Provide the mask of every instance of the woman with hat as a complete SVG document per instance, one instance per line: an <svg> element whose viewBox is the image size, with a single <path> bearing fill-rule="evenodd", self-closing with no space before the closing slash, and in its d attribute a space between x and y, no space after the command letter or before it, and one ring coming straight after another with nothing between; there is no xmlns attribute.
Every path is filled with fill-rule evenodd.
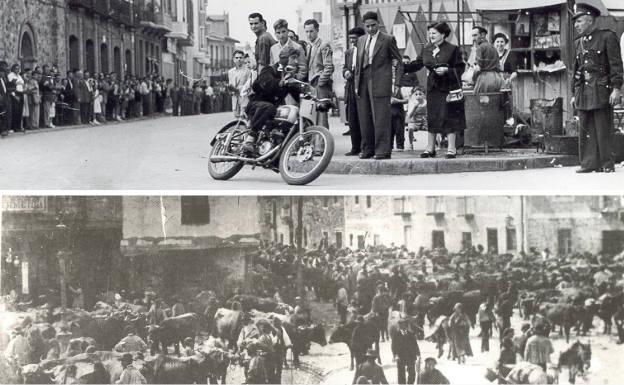
<svg viewBox="0 0 624 385"><path fill-rule="evenodd" d="M449 320L449 327L451 351L453 355L453 359L457 358L459 364L466 363L466 356L473 356L469 339L469 333L471 325L470 319L468 317L463 311L463 306L460 302L454 305L454 311Z"/></svg>
<svg viewBox="0 0 624 385"><path fill-rule="evenodd" d="M447 41L451 33L451 28L446 22L442 21L429 25L428 32L430 42L425 46L416 60L404 66L404 73L416 72L424 68L428 68L427 87L427 104L428 140L426 149L420 156L424 158L431 158L436 156L436 134L446 135L448 140L447 158L456 158L456 143L457 135L462 134L465 127L465 114L463 100L460 96L462 87L461 76L465 70L465 66L460 49Z"/></svg>
<svg viewBox="0 0 624 385"><path fill-rule="evenodd" d="M352 383L362 383L362 377L367 379L368 383L373 384L389 384L386 378L382 367L374 362L378 356L374 349L367 349L365 356L365 362L359 365L358 366L355 372L354 378Z"/></svg>

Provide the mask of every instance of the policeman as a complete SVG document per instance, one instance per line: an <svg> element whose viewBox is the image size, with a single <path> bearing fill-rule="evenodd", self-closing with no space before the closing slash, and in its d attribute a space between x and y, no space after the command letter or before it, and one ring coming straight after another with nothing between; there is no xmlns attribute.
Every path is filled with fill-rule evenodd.
<svg viewBox="0 0 624 385"><path fill-rule="evenodd" d="M620 89L623 83L623 69L619 44L616 34L609 30L597 29L595 19L601 13L598 9L590 5L580 2L576 4L573 17L575 29L579 35L575 41L576 51L574 65L574 78L572 84L572 95L571 104L578 114L580 126L579 144L580 168L576 173L605 172L614 172L614 160L611 146L614 129L613 122L613 106L619 102L620 96Z"/></svg>

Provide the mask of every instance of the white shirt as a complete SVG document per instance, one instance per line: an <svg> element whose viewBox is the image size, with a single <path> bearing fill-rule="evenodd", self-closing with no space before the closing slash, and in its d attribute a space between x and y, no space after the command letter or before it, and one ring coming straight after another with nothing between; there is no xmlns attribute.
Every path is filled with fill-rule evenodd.
<svg viewBox="0 0 624 385"><path fill-rule="evenodd" d="M368 51L368 65L372 64L374 49L376 42L378 38L379 34L379 30L373 35L369 35L367 41L368 45L370 40L370 43Z"/></svg>
<svg viewBox="0 0 624 385"><path fill-rule="evenodd" d="M16 91L22 93L24 92L24 85L25 83L21 75L17 74L13 72L10 72L7 77L9 82L16 80Z"/></svg>

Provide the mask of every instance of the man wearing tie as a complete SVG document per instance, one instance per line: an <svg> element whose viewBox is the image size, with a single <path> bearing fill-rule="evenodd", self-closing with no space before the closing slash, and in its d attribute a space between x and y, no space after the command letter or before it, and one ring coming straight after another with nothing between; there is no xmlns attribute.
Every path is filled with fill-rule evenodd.
<svg viewBox="0 0 624 385"><path fill-rule="evenodd" d="M347 50L345 54L345 63L343 69L343 76L346 80L345 87L346 116L349 127L349 134L351 137L352 149L344 155L348 156L358 156L361 149L361 136L359 120L357 108L357 98L355 92L354 76L357 60L357 43L359 38L366 33L361 27L355 27L348 31L348 37L352 47Z"/></svg>
<svg viewBox="0 0 624 385"><path fill-rule="evenodd" d="M316 89L318 98L330 98L332 91L332 77L334 70L332 49L329 43L324 41L318 36L319 32L319 23L313 19L309 19L304 24L304 30L310 43L307 48L308 67L309 83ZM316 124L329 129L328 116L327 112L319 112Z"/></svg>
<svg viewBox="0 0 624 385"><path fill-rule="evenodd" d="M364 24L367 34L359 38L357 48L358 52L355 76L355 84L358 103L358 112L362 137L360 159L368 159L373 158L377 160L390 159L392 147L391 136L391 112L390 103L391 95L398 92L398 81L401 77L402 67L402 57L399 51L394 37L380 31L377 12L367 12L363 17Z"/></svg>
<svg viewBox="0 0 624 385"><path fill-rule="evenodd" d="M398 384L414 384L416 380L415 369L416 361L420 354L418 343L414 332L408 330L407 318L400 318L398 322L399 330L397 331L391 336L392 340L391 349L393 354L394 360L397 364L398 374ZM407 373L407 383L406 380L406 371Z"/></svg>

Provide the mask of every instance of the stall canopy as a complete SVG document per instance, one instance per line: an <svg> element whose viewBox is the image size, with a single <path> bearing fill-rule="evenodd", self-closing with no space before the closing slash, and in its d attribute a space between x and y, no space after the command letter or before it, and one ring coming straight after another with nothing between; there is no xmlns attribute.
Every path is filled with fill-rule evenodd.
<svg viewBox="0 0 624 385"><path fill-rule="evenodd" d="M473 2L474 8L478 11L499 11L523 9L527 9L544 7L568 3L566 0L525 0L521 1L515 0L476 0Z"/></svg>

